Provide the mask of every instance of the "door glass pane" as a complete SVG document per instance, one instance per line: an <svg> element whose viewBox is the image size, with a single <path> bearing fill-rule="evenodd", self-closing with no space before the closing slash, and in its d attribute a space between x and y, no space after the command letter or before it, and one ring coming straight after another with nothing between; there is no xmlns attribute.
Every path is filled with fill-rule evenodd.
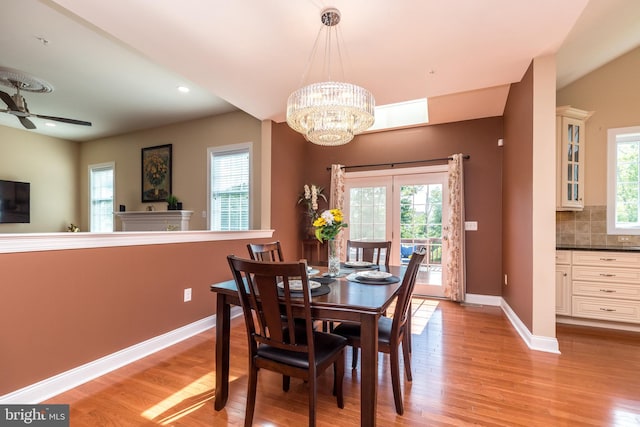
<svg viewBox="0 0 640 427"><path fill-rule="evenodd" d="M573 146L570 142L567 146L568 150L567 154L567 158L568 162L572 162L573 160Z"/></svg>
<svg viewBox="0 0 640 427"><path fill-rule="evenodd" d="M567 185L567 192L568 190L567 199L569 200L573 200L572 191L572 184L570 183L568 184Z"/></svg>
<svg viewBox="0 0 640 427"><path fill-rule="evenodd" d="M352 240L386 240L386 187L367 187L351 188L349 194L349 238Z"/></svg>
<svg viewBox="0 0 640 427"><path fill-rule="evenodd" d="M579 144L580 140L580 126L576 126L578 125L574 126L574 142L575 144Z"/></svg>
<svg viewBox="0 0 640 427"><path fill-rule="evenodd" d="M575 162L579 162L579 147L578 145L574 145L574 160Z"/></svg>
<svg viewBox="0 0 640 427"><path fill-rule="evenodd" d="M576 184L578 183L574 184L574 197L575 201L578 201L579 199L578 184Z"/></svg>
<svg viewBox="0 0 640 427"><path fill-rule="evenodd" d="M574 177L577 182L579 179L579 168L578 164L575 164L574 167Z"/></svg>
<svg viewBox="0 0 640 427"><path fill-rule="evenodd" d="M428 249L428 256L423 264L441 266L442 212L442 184L428 184L426 185L405 185L400 187L401 201L400 221L401 233L401 259L403 263L408 263L408 257L415 245L425 245Z"/></svg>
<svg viewBox="0 0 640 427"><path fill-rule="evenodd" d="M572 165L570 164L568 165L567 166L567 179L568 181L572 181L573 180L572 175Z"/></svg>

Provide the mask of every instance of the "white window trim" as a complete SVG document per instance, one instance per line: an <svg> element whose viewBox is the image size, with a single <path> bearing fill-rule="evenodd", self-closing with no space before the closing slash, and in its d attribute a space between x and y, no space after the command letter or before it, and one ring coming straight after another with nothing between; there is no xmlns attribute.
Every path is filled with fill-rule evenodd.
<svg viewBox="0 0 640 427"><path fill-rule="evenodd" d="M253 142L246 142L242 143L232 144L207 148L207 209L206 219L207 229L210 230L211 226L211 217L212 213L211 198L211 183L212 179L211 172L211 160L213 155L219 153L225 153L248 150L249 154L249 225L249 229L252 229L253 219L253 211L254 207L253 198L253 191L254 183L253 178L254 174L253 161Z"/></svg>
<svg viewBox="0 0 640 427"><path fill-rule="evenodd" d="M607 234L614 235L640 235L640 227L630 227L620 228L616 226L615 216L616 204L616 187L617 181L616 177L617 163L617 136L623 134L640 133L640 126L632 126L634 127L614 128L608 129L607 136Z"/></svg>
<svg viewBox="0 0 640 427"><path fill-rule="evenodd" d="M92 203L91 193L92 171L95 169L111 168L113 171L113 205L115 210L116 196L116 167L115 162L104 162L106 163L92 164L88 165L88 204L87 208L88 216L88 227L91 231L92 223L91 225L92 217L91 213ZM112 231L115 231L115 218L113 222L113 227Z"/></svg>

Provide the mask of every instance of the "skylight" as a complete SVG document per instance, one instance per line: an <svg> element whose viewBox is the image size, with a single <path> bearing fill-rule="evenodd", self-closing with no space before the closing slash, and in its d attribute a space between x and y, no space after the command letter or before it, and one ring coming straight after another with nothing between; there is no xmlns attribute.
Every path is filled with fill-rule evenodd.
<svg viewBox="0 0 640 427"><path fill-rule="evenodd" d="M428 124L428 103L426 98L391 104L381 105L375 107L375 124L366 131L368 132L393 129L396 128Z"/></svg>

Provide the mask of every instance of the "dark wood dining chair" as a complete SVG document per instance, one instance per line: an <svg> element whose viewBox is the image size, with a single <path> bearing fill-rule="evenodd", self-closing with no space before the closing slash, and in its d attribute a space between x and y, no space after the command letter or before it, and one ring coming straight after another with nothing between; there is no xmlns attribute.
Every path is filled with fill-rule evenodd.
<svg viewBox="0 0 640 427"><path fill-rule="evenodd" d="M396 412L401 416L404 411L400 386L399 353L400 344L402 344L406 377L408 381L412 381L410 358L410 346L409 339L411 318L409 310L412 295L420 265L425 257L427 251L425 247L421 245L412 255L405 273L396 302L393 318L382 316L378 323L378 345L379 351L390 355L390 362L392 383ZM356 369L360 342L360 324L342 323L334 328L333 333L344 336L353 348L352 368Z"/></svg>
<svg viewBox="0 0 640 427"><path fill-rule="evenodd" d="M306 261L294 262L268 262L243 259L230 255L228 261L236 283L247 330L249 353L249 373L245 420L245 427L251 426L254 413L257 385L258 371L262 368L283 374L283 390L288 391L291 377L301 378L306 382L309 392L309 426L315 426L317 391L317 377L333 364L334 374L333 394L337 397L338 408L343 408L344 351L348 340L338 335L316 331L312 328L311 310L310 305L311 293L308 281ZM302 312L296 310L296 317L303 317L306 326L302 333L296 326L294 316L294 306L299 307L302 302ZM292 294L290 280L299 280L303 291ZM283 322L282 311L286 314Z"/></svg>
<svg viewBox="0 0 640 427"><path fill-rule="evenodd" d="M256 260L263 261L280 262L284 261L282 253L281 245L279 241L274 242L259 244L247 244L247 248L251 259Z"/></svg>
<svg viewBox="0 0 640 427"><path fill-rule="evenodd" d="M382 264L389 267L392 241L357 241L347 240L347 252L346 261L365 261L372 262L376 264Z"/></svg>

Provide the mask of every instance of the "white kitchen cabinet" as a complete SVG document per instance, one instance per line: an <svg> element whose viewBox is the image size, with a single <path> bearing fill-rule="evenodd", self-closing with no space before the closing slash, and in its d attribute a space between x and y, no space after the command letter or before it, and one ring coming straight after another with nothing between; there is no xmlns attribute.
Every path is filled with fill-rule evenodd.
<svg viewBox="0 0 640 427"><path fill-rule="evenodd" d="M584 173L586 140L586 131L585 126L586 122L593 113L568 106L557 107L556 113L557 183L556 210L582 210L584 206Z"/></svg>
<svg viewBox="0 0 640 427"><path fill-rule="evenodd" d="M571 303L571 251L563 250L556 250L556 314L570 316L572 304Z"/></svg>
<svg viewBox="0 0 640 427"><path fill-rule="evenodd" d="M640 258L639 252L583 251L573 251L571 268L572 300L571 315L575 317L618 322L640 323Z"/></svg>

